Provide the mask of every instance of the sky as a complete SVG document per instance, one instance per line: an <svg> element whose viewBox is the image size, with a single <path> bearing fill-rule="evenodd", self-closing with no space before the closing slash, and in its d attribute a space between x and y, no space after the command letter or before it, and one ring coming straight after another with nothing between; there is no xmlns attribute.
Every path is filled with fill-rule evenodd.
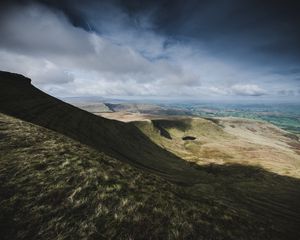
<svg viewBox="0 0 300 240"><path fill-rule="evenodd" d="M101 1L91 0L82 1L74 0L38 0L26 1L2 0L0 4L0 70L22 73L31 78L33 84L50 94L58 97L79 96L93 96L117 98L123 97L144 99L148 98L193 99L231 100L235 101L250 100L260 101L267 100L300 102L300 2L289 0L163 0L105 0Z"/></svg>

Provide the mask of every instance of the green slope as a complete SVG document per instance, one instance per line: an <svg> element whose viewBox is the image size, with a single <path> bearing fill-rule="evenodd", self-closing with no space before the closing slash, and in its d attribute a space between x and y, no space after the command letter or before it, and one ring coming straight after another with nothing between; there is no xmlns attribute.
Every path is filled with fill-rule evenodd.
<svg viewBox="0 0 300 240"><path fill-rule="evenodd" d="M0 114L0 234L3 239L295 239L299 239L300 213L300 180L271 173L257 167L234 165L212 165L203 167L190 165L155 145L134 126L103 119L87 113L64 103L41 92L32 86L22 77L3 73L0 82L0 111L6 114ZM25 120L20 120L7 115L12 115Z"/></svg>

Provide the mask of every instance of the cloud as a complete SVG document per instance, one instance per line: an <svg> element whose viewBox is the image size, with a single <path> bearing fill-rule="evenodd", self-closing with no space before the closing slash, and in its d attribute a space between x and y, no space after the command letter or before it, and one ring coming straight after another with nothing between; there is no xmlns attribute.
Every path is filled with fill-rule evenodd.
<svg viewBox="0 0 300 240"><path fill-rule="evenodd" d="M116 36L101 36L93 32L88 32L74 26L59 12L53 12L41 5L31 5L20 8L13 8L2 17L0 28L4 37L0 41L0 49L2 53L0 57L1 69L19 72L32 78L33 82L45 89L60 89L61 93L63 84L74 82L65 86L66 92L71 93L92 94L87 84L104 88L101 94L133 94L131 84L137 86L136 94L143 95L146 90L150 95L155 94L147 85L149 83L170 87L187 85L194 86L199 84L199 78L196 73L191 73L180 65L167 59L158 59L154 61L149 58L151 52L153 57L163 49L164 40L160 37L151 32L145 32L139 38L137 32L131 32L132 36L127 36L119 32ZM124 42L120 43L114 40L121 35ZM61 84L61 87L54 87L53 84ZM111 90L118 86L119 90ZM111 84L117 81L117 85ZM156 94L164 94L160 91Z"/></svg>
<svg viewBox="0 0 300 240"><path fill-rule="evenodd" d="M74 76L59 66L47 60L42 58L38 58L22 55L1 50L0 51L0 65L2 70L13 72L17 72L27 76L29 76L33 79L35 84L42 85L49 84L53 85L54 84L63 84L74 81Z"/></svg>
<svg viewBox="0 0 300 240"><path fill-rule="evenodd" d="M81 28L70 27L70 24L61 12L52 12L41 5L29 5L22 7L11 7L11 9L0 16L0 26L1 32L0 45L2 48L11 49L14 51L24 54L44 55L45 54L53 55L58 54L67 54L77 56L84 54L91 53L93 49L91 44L87 44L89 40L87 36Z"/></svg>
<svg viewBox="0 0 300 240"><path fill-rule="evenodd" d="M246 67L224 56L220 57L213 54L206 43L192 39L177 38L172 35L166 35L157 25L160 21L156 8L150 3L150 8L134 10L127 6L108 1L104 4L90 0L88 4L83 5L76 0L74 4L66 6L64 1L53 5L52 1L40 1L48 4L38 4L33 1L29 4L17 5L10 4L5 11L1 11L0 18L0 69L21 73L32 78L34 84L51 94L58 96L96 95L101 96L151 96L190 97L194 98L224 96L264 96L274 93L278 94L278 89L290 89L293 79L289 73L284 75L284 82L280 72L286 72L282 69L278 69L279 73L272 69L261 69L251 65ZM218 43L217 38L211 42Z"/></svg>
<svg viewBox="0 0 300 240"><path fill-rule="evenodd" d="M266 94L266 91L258 86L254 84L237 84L231 87L232 94L233 93L237 95L246 96L261 96Z"/></svg>
<svg viewBox="0 0 300 240"><path fill-rule="evenodd" d="M300 94L300 90L296 91L298 90L287 89L283 89L285 90L280 90L278 91L278 95L283 96L296 96L298 93L298 95Z"/></svg>

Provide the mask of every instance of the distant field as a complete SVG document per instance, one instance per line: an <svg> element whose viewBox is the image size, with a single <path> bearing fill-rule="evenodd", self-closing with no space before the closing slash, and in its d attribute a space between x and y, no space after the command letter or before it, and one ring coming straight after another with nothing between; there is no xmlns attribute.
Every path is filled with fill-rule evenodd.
<svg viewBox="0 0 300 240"><path fill-rule="evenodd" d="M191 115L195 115L205 117L238 117L263 120L275 124L281 128L296 134L300 135L300 104L278 104L274 105L268 104L215 104L173 104L165 105L171 108L181 109L189 111Z"/></svg>
<svg viewBox="0 0 300 240"><path fill-rule="evenodd" d="M127 113L128 120L137 114L140 114L139 118L143 117L143 115L152 115L172 116L176 115L189 116L212 117L238 117L252 119L263 120L271 123L283 129L300 136L300 104L279 104L275 105L265 104L223 104L219 103L201 104L189 103L191 104L178 103L144 104L123 102L117 104L97 103L73 103L77 106L88 111L102 115L109 118L111 112L121 112L120 117L125 117L124 113ZM110 105L110 108L106 107Z"/></svg>

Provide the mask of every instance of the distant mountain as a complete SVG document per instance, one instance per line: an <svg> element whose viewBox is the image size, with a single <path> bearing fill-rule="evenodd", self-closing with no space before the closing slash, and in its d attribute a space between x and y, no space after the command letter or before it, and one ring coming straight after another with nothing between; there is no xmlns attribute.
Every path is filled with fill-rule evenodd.
<svg viewBox="0 0 300 240"><path fill-rule="evenodd" d="M129 103L120 103L116 104L110 103L105 103L108 108L115 112L123 111L135 113L146 113L151 112L162 111L163 109L162 107L155 105L147 104Z"/></svg>

